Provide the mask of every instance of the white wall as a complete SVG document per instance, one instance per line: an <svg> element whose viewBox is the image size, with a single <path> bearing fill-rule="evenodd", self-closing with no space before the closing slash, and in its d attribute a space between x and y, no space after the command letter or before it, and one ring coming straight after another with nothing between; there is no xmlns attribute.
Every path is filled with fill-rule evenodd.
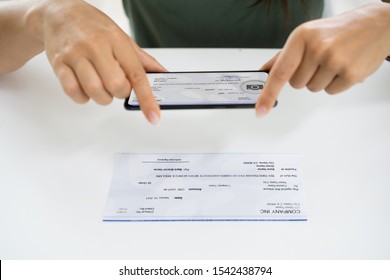
<svg viewBox="0 0 390 280"><path fill-rule="evenodd" d="M379 0L325 0L324 14L323 16L325 17L342 13L357 7L370 3L377 2L382 2Z"/></svg>

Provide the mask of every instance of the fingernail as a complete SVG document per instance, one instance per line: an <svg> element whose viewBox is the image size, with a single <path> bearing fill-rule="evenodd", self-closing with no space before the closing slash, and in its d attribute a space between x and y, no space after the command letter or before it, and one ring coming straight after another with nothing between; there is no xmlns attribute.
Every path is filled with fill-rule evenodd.
<svg viewBox="0 0 390 280"><path fill-rule="evenodd" d="M260 106L256 108L256 116L258 117L262 117L266 115L268 111L266 107L264 106Z"/></svg>
<svg viewBox="0 0 390 280"><path fill-rule="evenodd" d="M152 125L156 125L159 124L160 120L159 116L154 112L151 112L149 115L149 121Z"/></svg>

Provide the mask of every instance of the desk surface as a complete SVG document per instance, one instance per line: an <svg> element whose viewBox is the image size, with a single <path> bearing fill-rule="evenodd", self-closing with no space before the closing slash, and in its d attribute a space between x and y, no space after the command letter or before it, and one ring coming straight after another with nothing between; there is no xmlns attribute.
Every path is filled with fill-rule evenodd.
<svg viewBox="0 0 390 280"><path fill-rule="evenodd" d="M378 71L361 84L340 95L329 96L322 92L315 94L286 86L280 96L278 107L266 118L256 120L254 109L163 111L160 126L154 127L146 122L140 112L125 111L120 100L104 108L91 102L86 105L74 105L63 93L59 84L52 73L44 55L40 55L17 72L0 77L0 259L262 259L371 259L390 258L390 93L390 63L384 63ZM159 223L102 223L102 217L113 169L114 155L120 152L220 152L301 153L303 161L303 174L308 210L308 222L219 222L213 223L191 222ZM171 71L200 70L239 70L256 69L272 56L277 50L157 49L149 51Z"/></svg>

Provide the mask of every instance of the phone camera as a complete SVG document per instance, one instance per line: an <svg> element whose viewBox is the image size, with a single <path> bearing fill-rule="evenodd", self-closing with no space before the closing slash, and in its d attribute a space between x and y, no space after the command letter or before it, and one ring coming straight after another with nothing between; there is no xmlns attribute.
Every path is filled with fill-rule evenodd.
<svg viewBox="0 0 390 280"><path fill-rule="evenodd" d="M261 84L248 84L247 86L246 84L246 89L249 90L251 90L256 91L261 90L263 89L263 85Z"/></svg>

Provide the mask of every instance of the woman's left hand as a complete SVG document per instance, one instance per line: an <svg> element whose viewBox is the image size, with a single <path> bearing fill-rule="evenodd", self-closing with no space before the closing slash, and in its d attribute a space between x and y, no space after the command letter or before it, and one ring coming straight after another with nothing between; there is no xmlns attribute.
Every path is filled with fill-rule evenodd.
<svg viewBox="0 0 390 280"><path fill-rule="evenodd" d="M282 51L265 64L261 70L271 70L267 82L256 104L256 115L261 116L266 115L273 106L284 85L288 82L296 89L306 87L311 91L316 92L324 89L329 94L339 93L362 81L376 70L390 53L390 5L385 3L376 3L367 5L352 11L333 17L311 21L301 25L294 30L289 37Z"/></svg>

